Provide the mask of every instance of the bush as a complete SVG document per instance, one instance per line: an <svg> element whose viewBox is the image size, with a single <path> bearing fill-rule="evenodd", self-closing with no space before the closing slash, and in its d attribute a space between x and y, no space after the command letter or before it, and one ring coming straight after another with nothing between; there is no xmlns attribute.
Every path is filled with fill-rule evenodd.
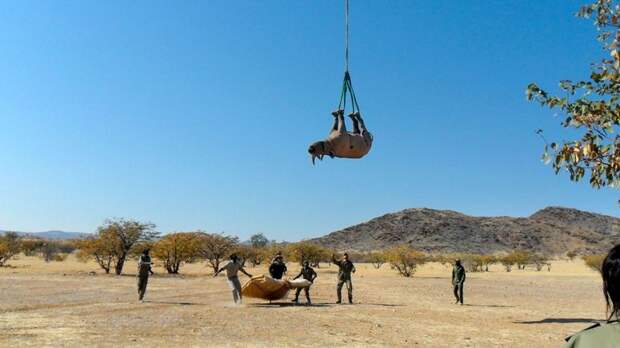
<svg viewBox="0 0 620 348"><path fill-rule="evenodd" d="M232 252L238 247L238 238L221 234L211 234L203 232L197 233L199 240L199 252L201 257L205 258L208 263L213 269L214 273L218 271L220 263L225 259L229 257Z"/></svg>
<svg viewBox="0 0 620 348"><path fill-rule="evenodd" d="M52 261L59 262L63 262L67 259L68 255L69 254L63 253L58 253L60 254L55 254L52 259Z"/></svg>
<svg viewBox="0 0 620 348"><path fill-rule="evenodd" d="M329 250L317 244L311 242L305 241L301 241L303 242L293 243L288 245L286 249L288 257L291 261L295 261L301 263L302 265L304 261L308 261L313 267L318 267L320 262L324 262L331 259L330 258L331 255Z"/></svg>
<svg viewBox="0 0 620 348"><path fill-rule="evenodd" d="M80 249L78 256L83 261L92 258L104 269L106 273L110 273L110 268L112 265L117 276L121 274L126 260L130 257L134 256L144 247L145 243L149 242L157 238L158 232L154 231L155 225L151 223L142 223L134 220L120 219L113 219L111 220L106 220L103 225L99 227L97 233L94 237L84 240L78 241L74 244Z"/></svg>
<svg viewBox="0 0 620 348"><path fill-rule="evenodd" d="M180 268L183 263L190 263L195 261L199 256L200 241L198 233L188 232L180 232L167 235L152 245L152 254L154 258L161 260L168 273L173 274L178 274Z"/></svg>
<svg viewBox="0 0 620 348"><path fill-rule="evenodd" d="M0 267L5 265L7 261L17 254L21 251L21 237L15 233L11 232L6 232L4 235L0 236Z"/></svg>
<svg viewBox="0 0 620 348"><path fill-rule="evenodd" d="M373 266L377 269L381 268L381 267L386 261L386 256L384 252L371 252L367 257L367 261L373 264Z"/></svg>
<svg viewBox="0 0 620 348"><path fill-rule="evenodd" d="M386 260L391 264L392 268L397 270L399 274L405 277L411 277L416 272L417 266L425 263L427 259L424 253L417 251L406 245L400 245L390 249L385 252Z"/></svg>
<svg viewBox="0 0 620 348"><path fill-rule="evenodd" d="M587 255L582 257L582 258L587 266L594 270L600 272L598 273L602 273L602 263L606 256L606 254L595 254L591 255Z"/></svg>

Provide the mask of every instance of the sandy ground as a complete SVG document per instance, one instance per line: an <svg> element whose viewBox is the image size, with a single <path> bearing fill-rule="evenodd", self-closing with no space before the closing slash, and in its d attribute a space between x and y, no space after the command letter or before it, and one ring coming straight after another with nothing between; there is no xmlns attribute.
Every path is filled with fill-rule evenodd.
<svg viewBox="0 0 620 348"><path fill-rule="evenodd" d="M181 269L182 276L168 276L162 268L155 268L156 276L150 278L146 304L137 303L134 261L126 266L127 276L104 275L93 263L80 263L71 258L64 262L45 263L38 259L23 256L11 263L13 268L0 268L0 347L44 346L228 346L232 347L331 346L388 347L400 346L438 347L561 347L564 337L604 317L605 313L599 275L585 267L581 261L555 261L550 272L529 270L506 273L499 265L487 273L469 273L465 291L465 306L455 305L450 284L450 268L437 264L422 266L413 278L398 277L386 264L378 271L370 265L359 265L354 279L355 305L335 305L336 268L324 266L318 269L319 277L312 288L313 306L293 306L289 300L271 304L247 298L244 305L234 305L224 275L214 279L204 264L191 264ZM257 275L266 270L258 267L247 271ZM299 267L290 263L291 274Z"/></svg>

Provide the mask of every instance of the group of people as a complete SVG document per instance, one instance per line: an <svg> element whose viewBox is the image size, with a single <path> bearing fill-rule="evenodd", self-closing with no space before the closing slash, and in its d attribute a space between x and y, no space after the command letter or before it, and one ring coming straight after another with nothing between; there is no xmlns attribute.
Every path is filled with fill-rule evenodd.
<svg viewBox="0 0 620 348"><path fill-rule="evenodd" d="M349 304L353 304L353 291L351 274L356 272L355 265L349 260L349 256L346 252L341 260L336 259L335 255L332 255L332 262L339 267L337 290L338 304L342 303L342 288L345 283L347 287ZM228 282L231 288L233 295L233 301L240 304L242 297L241 292L241 285L238 276L238 272L242 272L252 279L252 275L246 272L240 259L235 253L230 256L230 261L214 274L214 278L222 271L226 270ZM281 252L278 252L273 259L269 267L269 274L274 279L282 279L288 270ZM293 279L297 279L301 277L313 284L318 275L307 260L303 262L301 270ZM303 289L308 305L312 304L310 296L310 286L296 289L295 297L292 301L297 304L299 303L299 295Z"/></svg>
<svg viewBox="0 0 620 348"><path fill-rule="evenodd" d="M602 264L601 272L603 280L603 291L608 309L608 317L606 323L598 323L568 338L566 348L599 347L620 347L620 286L620 244L611 249ZM346 284L349 303L353 303L353 296L352 275L356 270L354 264L349 260L349 256L346 252L340 261L332 254L332 262L339 267L337 279L337 303L342 303L342 288ZM250 278L253 276L244 269L243 264L237 255L230 255L230 261L216 272L214 276L226 270L227 278L233 294L233 300L237 303L241 303L241 284L238 277L240 271ZM148 248L140 257L138 263L138 300L142 302L145 294L149 276L153 274L151 267L151 259ZM457 303L463 305L464 284L466 277L466 273L461 261L456 259L452 271L452 278L453 292ZM282 254L278 253L273 259L269 268L270 276L275 279L281 279L288 272ZM301 277L313 283L318 275L310 265L308 261L304 261L300 272L294 279ZM310 285L302 290L304 290L308 305L311 305L310 292ZM299 298L302 288L297 288L293 302L299 303Z"/></svg>
<svg viewBox="0 0 620 348"><path fill-rule="evenodd" d="M335 255L332 255L332 262L339 267L337 279L337 304L342 304L342 288L346 285L349 304L353 304L353 294L352 275L356 270L355 265L350 261L348 253L344 253L342 260L336 259ZM237 273L241 272L252 279L252 275L244 269L244 264L236 254L231 254L229 262L214 273L214 277L217 277L221 272L226 271L227 280L232 291L233 299L234 303L241 303L242 297L241 291L242 287ZM153 274L151 263L151 258L147 248L139 258L137 275L138 283L138 297L140 302L143 302L146 291L149 276ZM460 261L456 259L452 274L452 282L454 286L454 294L456 298L456 303L463 304L463 284L465 280L465 270ZM288 270L281 252L278 252L273 259L269 267L269 274L274 279L281 279L286 274ZM297 279L301 277L313 283L318 276L307 260L303 262L300 272L293 279ZM301 291L303 290L307 301L308 306L312 304L310 296L310 286L303 288L297 288L293 302L298 304Z"/></svg>

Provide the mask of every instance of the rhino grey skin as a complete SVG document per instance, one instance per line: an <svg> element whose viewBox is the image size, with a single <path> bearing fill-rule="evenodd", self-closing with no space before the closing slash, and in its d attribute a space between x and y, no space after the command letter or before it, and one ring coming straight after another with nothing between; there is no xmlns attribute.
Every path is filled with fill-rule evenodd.
<svg viewBox="0 0 620 348"><path fill-rule="evenodd" d="M373 140L372 134L367 130L359 112L354 112L349 115L353 122L353 132L348 132L346 129L343 110L337 110L332 113L335 119L334 124L328 136L325 140L316 142L310 145L307 152L311 155L312 163L315 164L315 158L322 160L325 155L332 157L347 158L361 158L367 154L371 148Z"/></svg>

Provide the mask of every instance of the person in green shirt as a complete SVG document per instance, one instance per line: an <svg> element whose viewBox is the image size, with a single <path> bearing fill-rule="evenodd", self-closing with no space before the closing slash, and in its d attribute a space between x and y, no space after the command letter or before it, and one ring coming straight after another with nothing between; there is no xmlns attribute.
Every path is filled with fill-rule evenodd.
<svg viewBox="0 0 620 348"><path fill-rule="evenodd" d="M463 305L463 287L466 276L466 272L459 259L458 258L455 262L452 272L452 282L454 295L456 299L455 303Z"/></svg>
<svg viewBox="0 0 620 348"><path fill-rule="evenodd" d="M149 275L154 274L151 267L151 258L149 254L149 249L145 249L142 254L139 258L138 264L137 281L138 289L139 301L142 302L146 292L148 281Z"/></svg>
<svg viewBox="0 0 620 348"><path fill-rule="evenodd" d="M304 261L303 266L299 274L292 279L297 279L300 277L313 283L317 276L318 276L314 269L310 266L308 261ZM309 290L310 286L303 288L307 301L307 304L310 305L312 304L310 299ZM300 303L299 302L299 296L302 290L302 288L297 288L295 295L295 299L292 301L296 304Z"/></svg>
<svg viewBox="0 0 620 348"><path fill-rule="evenodd" d="M347 286L349 304L353 304L353 289L352 285L351 274L356 272L355 266L349 259L349 255L345 252L342 260L336 260L335 255L332 255L332 262L339 267L338 277L337 294L338 301L335 303L340 304L342 301L342 288L345 283Z"/></svg>
<svg viewBox="0 0 620 348"><path fill-rule="evenodd" d="M564 348L615 348L620 347L620 316L620 244L613 247L602 263L601 273L603 281L603 290L607 306L608 317L606 323L597 323L574 335L567 338L567 342Z"/></svg>

